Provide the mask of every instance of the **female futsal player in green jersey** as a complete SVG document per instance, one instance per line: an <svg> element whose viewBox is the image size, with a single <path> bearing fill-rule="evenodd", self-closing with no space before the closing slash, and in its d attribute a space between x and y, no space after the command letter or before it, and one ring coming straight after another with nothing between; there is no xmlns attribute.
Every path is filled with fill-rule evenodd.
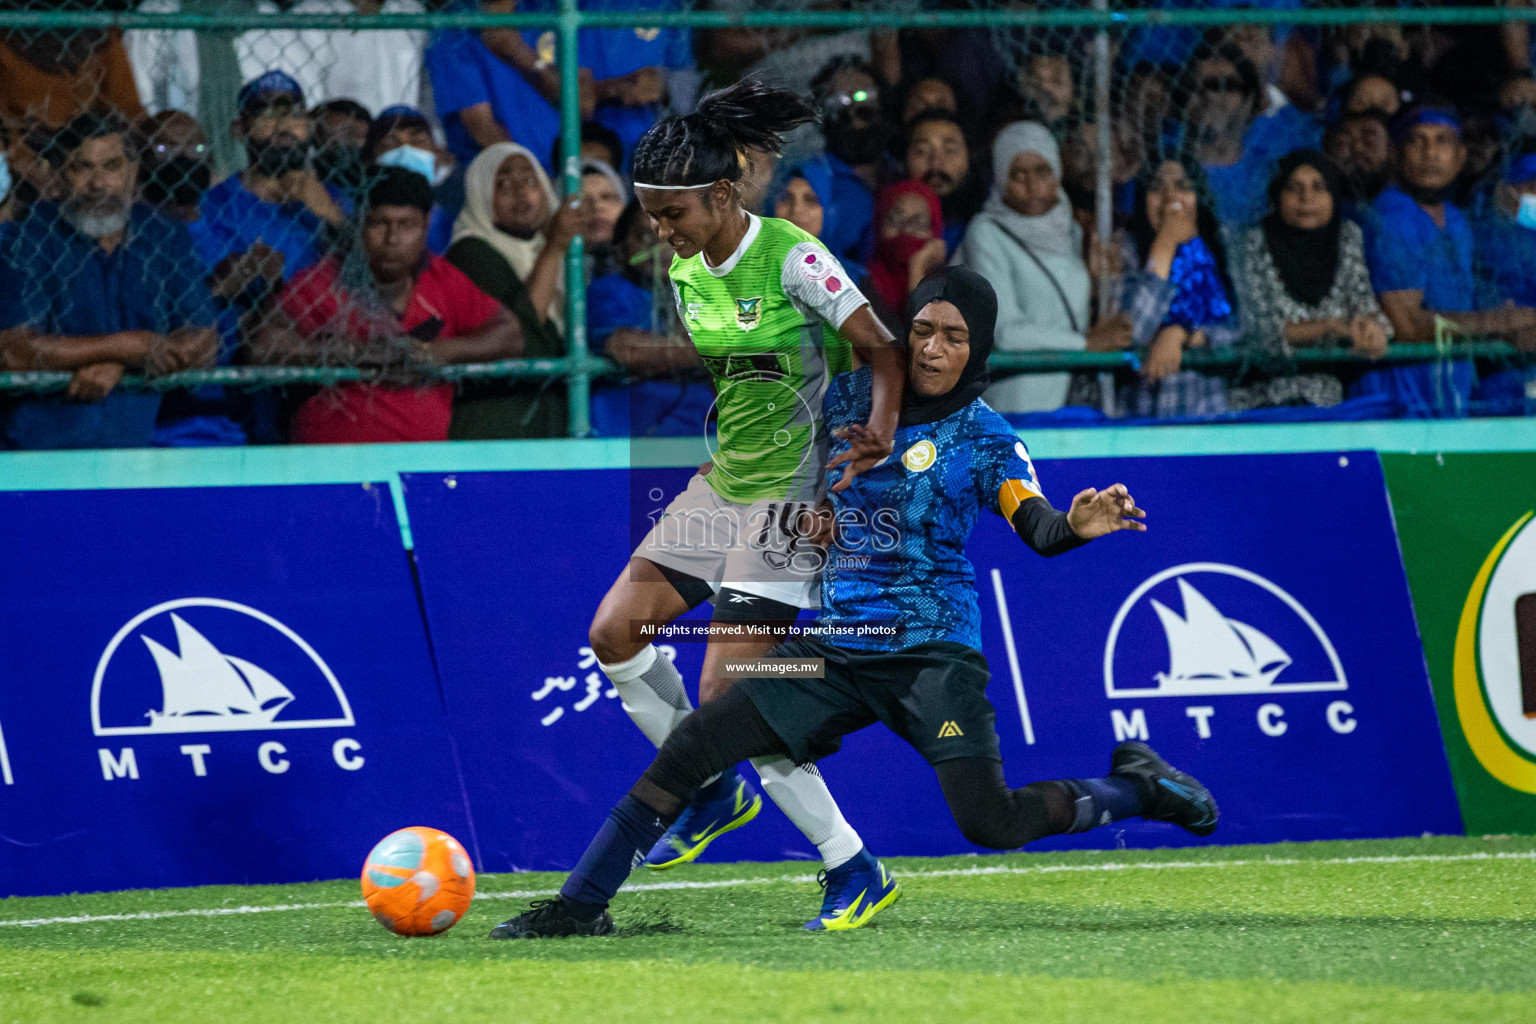
<svg viewBox="0 0 1536 1024"><path fill-rule="evenodd" d="M838 461L847 468L837 487L890 454L904 386L904 355L836 259L816 238L783 220L755 216L742 207L738 186L755 152L777 154L786 132L815 118L808 102L793 93L749 80L702 98L695 113L663 118L640 139L632 158L635 193L663 241L676 252L669 271L678 313L714 385L717 428L707 467L668 506L603 599L589 631L593 649L632 719L658 747L691 709L680 674L639 628L665 625L707 600L714 600L716 632L707 647L700 685L701 702L725 692L724 662L760 657L780 638L802 608L816 608L823 553L802 532L801 515L820 503L829 444L822 425L822 398L831 379L861 360L873 369L873 402L868 424ZM767 793L818 848L830 873L862 851L863 842L842 816L814 765L800 768L781 756L753 760ZM713 839L755 818L762 798L733 770L705 788L646 860L660 870L695 859ZM742 636L745 623L774 627L749 637Z"/></svg>

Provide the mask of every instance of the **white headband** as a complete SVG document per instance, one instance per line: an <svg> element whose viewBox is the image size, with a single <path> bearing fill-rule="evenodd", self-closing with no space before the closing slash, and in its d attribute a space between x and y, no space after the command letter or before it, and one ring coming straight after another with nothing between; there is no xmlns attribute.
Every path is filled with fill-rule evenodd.
<svg viewBox="0 0 1536 1024"><path fill-rule="evenodd" d="M688 190L711 187L715 182L693 185L663 185L642 183L637 181L633 183L635 188L640 189L665 190Z"/></svg>

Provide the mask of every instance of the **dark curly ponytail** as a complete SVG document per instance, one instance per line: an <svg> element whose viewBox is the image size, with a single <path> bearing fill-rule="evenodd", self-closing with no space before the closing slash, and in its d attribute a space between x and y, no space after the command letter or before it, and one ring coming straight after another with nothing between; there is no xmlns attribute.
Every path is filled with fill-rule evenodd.
<svg viewBox="0 0 1536 1024"><path fill-rule="evenodd" d="M695 113L669 116L657 122L639 140L632 156L633 178L638 185L703 186L721 180L738 181L743 173L743 151L749 148L780 152L786 132L816 119L810 103L792 91L774 88L752 78L703 96Z"/></svg>

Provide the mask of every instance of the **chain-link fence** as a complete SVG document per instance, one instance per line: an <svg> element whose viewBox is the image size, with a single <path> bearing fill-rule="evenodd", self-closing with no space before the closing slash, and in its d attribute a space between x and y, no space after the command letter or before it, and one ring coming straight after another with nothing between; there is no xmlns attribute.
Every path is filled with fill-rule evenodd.
<svg viewBox="0 0 1536 1024"><path fill-rule="evenodd" d="M1433 373L1381 409L1422 413L1519 412L1526 400L1520 351L1536 332L1536 98L1528 8L1154 2L1092 9L1058 3L909 0L879 6L814 0L626 0L427 3L420 0L65 0L0 0L0 116L7 164L0 242L9 265L0 284L6 446L320 441L655 433L708 412L708 387L692 359L666 283L666 256L628 190L627 159L644 128L669 110L690 109L701 92L749 75L812 95L822 122L794 133L781 160L752 159L743 198L820 236L893 322L919 270L954 260L986 268L1007 305L995 365L1032 373L993 398L1020 415L1069 405L1119 417L1217 416L1256 408L1329 408L1361 389L1359 356L1433 361ZM1341 207L1322 227L1337 257L1317 261L1317 228L1278 219L1282 196L1309 188ZM1408 141L1446 128L1461 152L1428 152L1404 181ZM1026 196L1034 156L1055 173L1060 203ZM580 189L582 209L563 212L558 196ZM1289 156L1317 148L1332 162Z"/></svg>

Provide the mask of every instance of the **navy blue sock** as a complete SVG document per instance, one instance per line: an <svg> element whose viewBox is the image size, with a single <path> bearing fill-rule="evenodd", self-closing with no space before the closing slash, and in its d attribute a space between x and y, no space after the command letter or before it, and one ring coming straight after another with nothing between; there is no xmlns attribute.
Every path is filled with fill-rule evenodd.
<svg viewBox="0 0 1536 1024"><path fill-rule="evenodd" d="M695 797L695 802L702 803L711 803L726 799L732 796L738 780L738 772L736 768L732 767L723 772L717 779L700 788Z"/></svg>
<svg viewBox="0 0 1536 1024"><path fill-rule="evenodd" d="M571 908L581 917L580 911L593 907L592 917L606 907L633 869L667 830L669 822L627 793L614 808L561 889L561 896L568 901L588 906Z"/></svg>
<svg viewBox="0 0 1536 1024"><path fill-rule="evenodd" d="M1136 780L1126 776L1111 775L1099 778L1061 780L1074 796L1074 820L1068 832L1081 832L1119 820L1140 815L1143 809L1143 801Z"/></svg>

